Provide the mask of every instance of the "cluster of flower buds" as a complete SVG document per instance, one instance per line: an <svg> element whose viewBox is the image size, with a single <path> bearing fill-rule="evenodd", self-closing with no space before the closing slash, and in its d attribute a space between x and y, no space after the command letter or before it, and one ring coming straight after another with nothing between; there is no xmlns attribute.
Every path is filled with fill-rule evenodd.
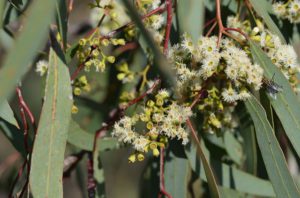
<svg viewBox="0 0 300 198"><path fill-rule="evenodd" d="M101 71L102 73L105 69L107 63L114 63L115 61L115 56L105 55L103 50L100 48L105 47L106 47L111 44L115 46L118 45L125 45L125 40L123 39L109 39L98 37L96 37L92 39L81 39L79 42L79 47L77 53L77 57L80 63L84 64L84 68L86 72L90 71L91 67L95 67L96 72Z"/></svg>
<svg viewBox="0 0 300 198"><path fill-rule="evenodd" d="M289 0L286 2L278 2L273 4L273 8L274 12L278 17L283 19L287 19L292 23L300 23L300 0Z"/></svg>
<svg viewBox="0 0 300 198"><path fill-rule="evenodd" d="M131 117L126 116L119 120L114 126L112 134L114 136L121 142L134 145L135 153L129 157L129 161L134 162L137 158L140 162L143 157L150 149L155 157L159 155L159 147L164 147L168 141L168 138L181 140L184 145L188 142L188 133L185 124L186 120L192 115L192 110L188 107L180 105L175 102L170 100L169 92L165 90L160 90L153 98L148 100L141 112L136 114ZM140 132L136 132L139 128Z"/></svg>

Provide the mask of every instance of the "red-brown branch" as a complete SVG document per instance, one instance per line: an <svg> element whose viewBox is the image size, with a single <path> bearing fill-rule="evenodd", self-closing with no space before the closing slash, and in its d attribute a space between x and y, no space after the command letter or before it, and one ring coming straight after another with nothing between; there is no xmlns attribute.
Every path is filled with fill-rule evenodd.
<svg viewBox="0 0 300 198"><path fill-rule="evenodd" d="M168 49L169 39L170 41L170 35L172 23L172 0L166 0L167 15L167 19L165 35L164 44L164 51L163 49L164 54L166 54Z"/></svg>
<svg viewBox="0 0 300 198"><path fill-rule="evenodd" d="M164 171L164 148L161 147L160 150L160 172L159 176L160 180L160 190L158 198L161 198L162 196L163 195L169 198L173 198L172 197L165 189Z"/></svg>

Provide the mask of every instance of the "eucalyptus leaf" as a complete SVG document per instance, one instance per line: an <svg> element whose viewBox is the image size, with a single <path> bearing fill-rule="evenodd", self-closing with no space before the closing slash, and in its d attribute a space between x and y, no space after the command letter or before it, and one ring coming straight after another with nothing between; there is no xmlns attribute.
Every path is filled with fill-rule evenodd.
<svg viewBox="0 0 300 198"><path fill-rule="evenodd" d="M71 97L72 95L71 83L68 69L64 63L58 57L51 48L50 53L48 73L46 83L44 102L39 123L36 137L32 154L31 169L30 180L31 190L34 197L56 197L58 198L63 197L62 184L64 153L67 141L69 124L71 117L71 109L73 102Z"/></svg>
<svg viewBox="0 0 300 198"><path fill-rule="evenodd" d="M169 157L168 155L168 160L166 160L165 165L165 183L166 191L170 194L171 194L173 198L186 198L188 193L188 184L189 186L188 176L190 168L188 160L184 158L180 158L176 156L171 152L170 153Z"/></svg>
<svg viewBox="0 0 300 198"><path fill-rule="evenodd" d="M275 195L272 185L269 181L264 180L254 176L236 168L220 162L218 161L211 160L212 163L218 164L219 169L215 169L216 176L219 178L220 185L223 187L235 189L240 192L246 193L259 196L265 196L274 197ZM207 181L203 167L202 163L197 160L196 147L194 146L190 146L185 149L185 152L190 163L192 169L202 180ZM207 157L210 158L209 152L202 142L202 148Z"/></svg>
<svg viewBox="0 0 300 198"><path fill-rule="evenodd" d="M179 0L181 1L177 1L176 6L177 12L178 26L179 34L182 35L183 33L187 33L192 36L191 37L194 42L196 42L198 38L202 35L204 19L204 0Z"/></svg>
<svg viewBox="0 0 300 198"><path fill-rule="evenodd" d="M10 106L7 101L4 101L0 107L0 118L4 119L5 120L11 124L18 128L20 128L14 116L14 114Z"/></svg>
<svg viewBox="0 0 300 198"><path fill-rule="evenodd" d="M245 104L251 116L255 126L256 134L257 141L270 179L274 188L277 197L281 198L294 197L299 197L300 195L296 185L292 177L289 172L285 159L284 155L276 138L272 128L268 120L265 112L263 108L257 100L253 97L252 97L246 101Z"/></svg>
<svg viewBox="0 0 300 198"><path fill-rule="evenodd" d="M278 93L276 99L269 97L271 103L285 130L286 134L291 142L299 157L300 155L300 146L299 142L300 138L300 107L299 109L300 104L299 100L292 89L288 81L279 69L274 65L270 59L265 53L257 44L252 41L249 41L251 49L251 51L255 61L264 69L264 74L269 80L274 76L275 83L276 83L283 87L282 91Z"/></svg>
<svg viewBox="0 0 300 198"><path fill-rule="evenodd" d="M66 49L67 45L67 40L68 22L68 10L67 5L65 0L59 0L56 5L57 15L58 30L62 41L63 47L63 49Z"/></svg>
<svg viewBox="0 0 300 198"><path fill-rule="evenodd" d="M52 20L55 9L55 0L49 1L33 1L31 7L26 15L27 16L26 21L19 36L16 40L15 44L9 52L0 71L0 104L2 104L13 92L16 85L30 68L30 63L44 42L47 36L48 26Z"/></svg>

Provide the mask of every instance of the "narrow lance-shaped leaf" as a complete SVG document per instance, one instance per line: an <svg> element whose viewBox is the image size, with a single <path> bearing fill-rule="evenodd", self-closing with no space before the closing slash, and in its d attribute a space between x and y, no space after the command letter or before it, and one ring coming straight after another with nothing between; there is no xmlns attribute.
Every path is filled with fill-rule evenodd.
<svg viewBox="0 0 300 198"><path fill-rule="evenodd" d="M252 175L242 171L221 162L220 170L216 169L216 173L221 173L221 175L217 175L220 180L220 184L224 187L236 189L237 191L259 196L263 196L274 197L275 195L273 188L270 182L256 177ZM196 147L192 146L189 148L185 148L185 152L189 160L191 167L199 176L202 180L207 181L202 163L197 160ZM201 146L207 158L210 158L209 152L202 142ZM211 160L212 165L214 163L220 164L220 161ZM259 191L256 189L260 189Z"/></svg>
<svg viewBox="0 0 300 198"><path fill-rule="evenodd" d="M253 96L245 102L245 104L247 109L251 116L255 126L256 134L257 141L265 164L268 175L272 183L275 192L277 197L282 198L290 198L299 197L300 195L296 185L292 177L289 172L285 159L284 155L276 138L272 128L268 120L265 112L263 108L257 100Z"/></svg>
<svg viewBox="0 0 300 198"><path fill-rule="evenodd" d="M57 17L58 29L62 42L64 51L66 49L67 45L67 39L68 21L68 14L67 5L65 0L62 0L58 1L56 6L57 10Z"/></svg>
<svg viewBox="0 0 300 198"><path fill-rule="evenodd" d="M19 127L19 126L14 116L14 114L12 110L7 101L4 101L0 107L0 118L4 119L5 120L11 124L17 127L18 129Z"/></svg>
<svg viewBox="0 0 300 198"><path fill-rule="evenodd" d="M284 128L287 135L299 157L300 155L300 146L299 142L300 138L300 103L297 97L293 91L288 81L282 73L272 62L269 57L265 54L261 48L256 45L253 41L250 41L250 45L252 54L254 58L257 62L264 70L264 75L270 80L274 75L275 83L276 83L283 87L283 90L277 94L277 99L270 97L269 98L272 105Z"/></svg>
<svg viewBox="0 0 300 198"><path fill-rule="evenodd" d="M31 190L34 197L56 197L58 198L63 197L62 186L62 179L64 155L68 133L69 123L71 118L72 96L71 83L68 69L62 61L58 57L52 49L50 51L49 65L45 92L44 103L39 124L32 154L32 161L30 179Z"/></svg>
<svg viewBox="0 0 300 198"><path fill-rule="evenodd" d="M3 15L6 2L7 1L0 1L0 29L2 29L3 21Z"/></svg>
<svg viewBox="0 0 300 198"><path fill-rule="evenodd" d="M178 24L179 28L178 29L181 36L185 32L191 35L193 41L196 42L198 38L202 35L203 28L204 14L204 0L180 0L182 1L177 1L176 7L177 11Z"/></svg>
<svg viewBox="0 0 300 198"><path fill-rule="evenodd" d="M173 198L183 198L187 197L188 193L188 186L189 182L188 180L188 176L190 169L189 164L187 159L183 158L176 157L172 152L170 152L170 156L168 156L168 160L166 160L165 167L165 181L166 191L170 193L171 194Z"/></svg>
<svg viewBox="0 0 300 198"><path fill-rule="evenodd" d="M53 17L55 9L55 0L49 1L33 1L29 13L25 14L27 17L23 28L21 33L17 39L16 42L10 51L4 62L3 66L0 71L0 104L12 94L14 87L21 79L23 75L27 72L29 68L30 62L36 54L36 53L47 36L48 27Z"/></svg>
<svg viewBox="0 0 300 198"><path fill-rule="evenodd" d="M205 174L209 188L211 197L215 198L220 197L220 191L219 193L217 182L212 168L211 167L207 157L204 152L199 141L196 136L197 132L194 129L190 120L187 120L187 124L189 125L191 130L194 135L191 136L192 140L196 147L196 153L199 161L203 162L202 163Z"/></svg>

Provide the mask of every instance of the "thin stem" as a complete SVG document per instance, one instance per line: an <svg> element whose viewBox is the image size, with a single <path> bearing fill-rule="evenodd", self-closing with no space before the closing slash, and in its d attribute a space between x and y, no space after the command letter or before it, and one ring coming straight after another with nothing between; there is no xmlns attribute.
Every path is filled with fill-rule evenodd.
<svg viewBox="0 0 300 198"><path fill-rule="evenodd" d="M164 171L164 148L161 147L160 150L160 190L158 198L159 196L159 198L163 195L164 195L169 198L173 198L172 197L165 189Z"/></svg>
<svg viewBox="0 0 300 198"><path fill-rule="evenodd" d="M213 24L205 36L207 37L210 36L210 35L215 28L217 24L217 22L214 22Z"/></svg>
<svg viewBox="0 0 300 198"><path fill-rule="evenodd" d="M172 23L172 0L166 0L167 15L167 19L165 35L164 46L164 51L163 49L164 54L166 54L168 49L168 47L170 36L171 29Z"/></svg>

